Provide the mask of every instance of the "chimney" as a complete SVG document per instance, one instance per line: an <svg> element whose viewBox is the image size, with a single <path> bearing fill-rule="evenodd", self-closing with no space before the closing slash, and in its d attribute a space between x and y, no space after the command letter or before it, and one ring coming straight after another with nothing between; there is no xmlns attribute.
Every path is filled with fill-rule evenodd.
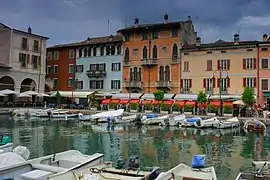
<svg viewBox="0 0 270 180"><path fill-rule="evenodd" d="M30 35L32 32L32 30L30 26L29 25L28 32Z"/></svg>
<svg viewBox="0 0 270 180"><path fill-rule="evenodd" d="M135 26L138 26L139 22L139 18L137 16L134 21Z"/></svg>
<svg viewBox="0 0 270 180"><path fill-rule="evenodd" d="M239 43L239 35L240 34L236 33L234 35L234 43L237 44Z"/></svg>
<svg viewBox="0 0 270 180"><path fill-rule="evenodd" d="M265 42L266 42L268 38L268 36L265 32L262 37L264 43Z"/></svg>
<svg viewBox="0 0 270 180"><path fill-rule="evenodd" d="M201 39L202 38L198 37L196 39L196 46L200 46L201 44Z"/></svg>
<svg viewBox="0 0 270 180"><path fill-rule="evenodd" d="M168 14L166 12L164 15L164 20L166 24L168 21Z"/></svg>
<svg viewBox="0 0 270 180"><path fill-rule="evenodd" d="M188 17L188 21L191 21L192 20L190 14Z"/></svg>

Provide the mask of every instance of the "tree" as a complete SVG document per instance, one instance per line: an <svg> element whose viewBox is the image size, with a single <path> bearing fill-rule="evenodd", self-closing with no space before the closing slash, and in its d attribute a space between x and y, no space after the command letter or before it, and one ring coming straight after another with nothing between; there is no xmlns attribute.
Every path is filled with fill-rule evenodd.
<svg viewBox="0 0 270 180"><path fill-rule="evenodd" d="M242 100L245 105L250 106L254 106L252 105L256 102L253 89L248 87L247 86L244 90L244 92L242 94Z"/></svg>
<svg viewBox="0 0 270 180"><path fill-rule="evenodd" d="M155 98L155 100L160 101L162 101L164 98L164 91L158 90L159 91L155 91L153 94Z"/></svg>
<svg viewBox="0 0 270 180"><path fill-rule="evenodd" d="M202 104L207 102L208 101L207 98L207 94L205 92L201 91L198 93L197 100L197 101L200 105L201 108L202 106Z"/></svg>

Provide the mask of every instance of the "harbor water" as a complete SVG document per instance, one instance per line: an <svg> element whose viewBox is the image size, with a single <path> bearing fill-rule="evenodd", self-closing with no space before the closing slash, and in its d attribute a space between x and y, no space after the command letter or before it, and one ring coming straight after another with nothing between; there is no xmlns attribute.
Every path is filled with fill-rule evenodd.
<svg viewBox="0 0 270 180"><path fill-rule="evenodd" d="M223 130L213 129L207 129L199 130L192 128L181 129L177 128L145 127L124 126L118 125L114 127L106 127L106 125L93 125L82 123L47 121L31 121L25 120L15 121L9 118L2 118L0 121L0 134L5 134L11 136L15 145L21 145L25 146L30 150L32 158L72 149L80 150L82 153L91 154L98 152L105 153L105 160L116 162L119 156L127 157L133 155L139 155L142 167L158 166L165 171L181 163L191 164L192 155L203 154L207 155L206 166L214 166L219 180L223 180L234 179L240 171L249 171L250 169L252 160L270 160L270 137L252 133L246 134L240 129L227 129Z"/></svg>

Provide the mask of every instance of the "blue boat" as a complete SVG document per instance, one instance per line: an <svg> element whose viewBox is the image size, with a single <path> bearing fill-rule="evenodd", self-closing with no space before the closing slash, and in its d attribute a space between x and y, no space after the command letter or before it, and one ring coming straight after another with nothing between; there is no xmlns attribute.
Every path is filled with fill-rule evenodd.
<svg viewBox="0 0 270 180"><path fill-rule="evenodd" d="M196 125L193 125L197 122L203 120L199 117L191 117L193 118L188 118L183 121L182 126L187 127L193 127Z"/></svg>

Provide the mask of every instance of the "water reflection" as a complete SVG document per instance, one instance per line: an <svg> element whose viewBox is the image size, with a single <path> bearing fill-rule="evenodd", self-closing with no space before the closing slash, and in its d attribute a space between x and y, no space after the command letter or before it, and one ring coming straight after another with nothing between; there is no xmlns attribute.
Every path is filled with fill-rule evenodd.
<svg viewBox="0 0 270 180"><path fill-rule="evenodd" d="M26 121L15 122L11 121L0 121L0 132L11 135L15 144L27 146L31 152L31 157L35 157L45 155L70 149L76 149L86 154L91 154L97 152L105 153L105 159L115 163L119 156L128 157L132 155L139 155L141 160L141 165L144 167L156 165L165 170L169 169L181 162L190 165L192 156L196 154L207 154L207 166L214 165L219 179L231 179L235 178L239 171L247 171L252 160L269 160L270 141L269 137L251 133L246 135L239 129L204 129L200 130L191 128L178 129L180 128L147 127L137 128L133 126L121 126L107 127L107 125L96 125L72 123L66 124L54 122L38 123L33 123Z"/></svg>

